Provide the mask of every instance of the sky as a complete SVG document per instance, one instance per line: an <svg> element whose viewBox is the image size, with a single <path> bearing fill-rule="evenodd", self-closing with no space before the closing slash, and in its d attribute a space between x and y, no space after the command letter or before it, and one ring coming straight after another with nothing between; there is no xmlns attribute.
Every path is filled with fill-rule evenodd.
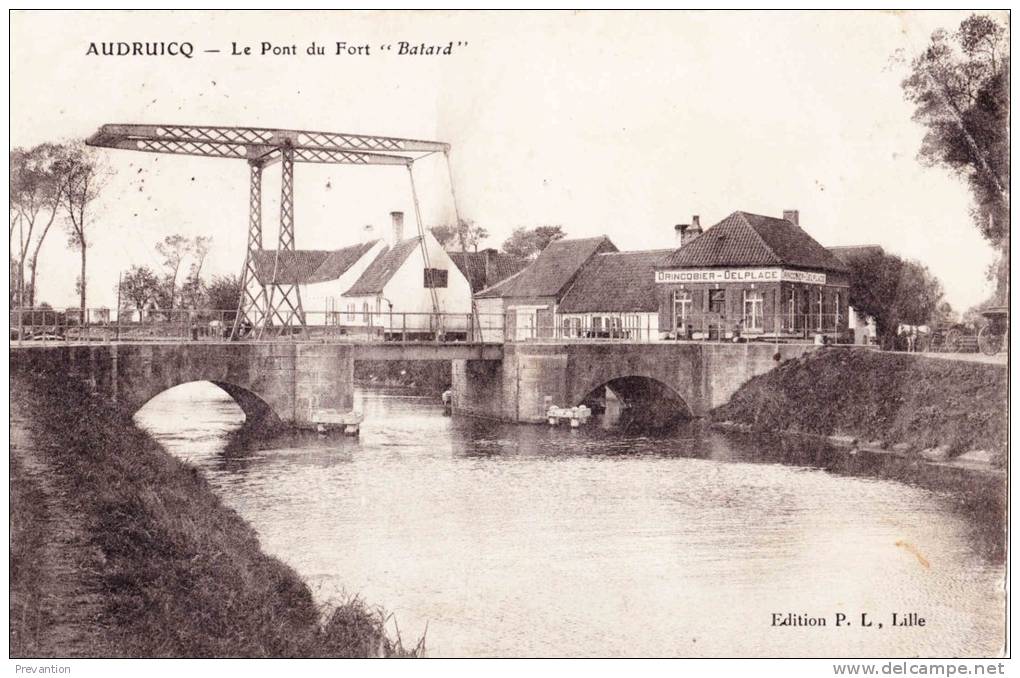
<svg viewBox="0 0 1020 678"><path fill-rule="evenodd" d="M969 218L970 196L965 181L942 168L923 167L916 158L924 134L899 86L907 71L891 57L920 51L935 28L954 29L967 14L948 12L553 12L531 13L409 12L19 12L11 18L11 147L85 138L106 123L156 123L292 128L443 140L452 144L451 168L461 215L486 228L497 248L516 226L561 225L571 238L607 234L621 250L671 247L676 225L698 214L706 227L739 210L781 217L783 209L799 209L801 226L824 246L874 244L925 264L940 278L953 308L964 309L990 296L985 270L995 257ZM115 306L118 273L134 265L161 266L155 244L170 234L213 236L213 246L203 270L213 275L241 272L247 227L248 169L243 162L101 149L112 174L95 209L88 269L88 306ZM298 164L295 171L296 246L328 250L386 234L391 210L414 214L407 174L402 168ZM41 251L37 301L74 307L78 256L54 230ZM446 167L440 154L417 162L415 172L425 225L453 222L454 210ZM188 41L194 45L194 56L89 56L89 45L106 41ZM266 247L274 247L279 205L279 165L265 172L263 220ZM451 55L399 55L399 43L455 46ZM337 41L369 46L369 55L334 55ZM297 48L298 55L259 55L262 43ZM312 41L327 48L322 57L305 54Z"/></svg>

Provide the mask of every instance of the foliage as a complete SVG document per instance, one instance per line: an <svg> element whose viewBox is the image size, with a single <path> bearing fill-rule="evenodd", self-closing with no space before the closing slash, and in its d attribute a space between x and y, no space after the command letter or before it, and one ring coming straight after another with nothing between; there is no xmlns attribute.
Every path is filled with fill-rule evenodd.
<svg viewBox="0 0 1020 678"><path fill-rule="evenodd" d="M241 296L241 282L237 275L214 276L206 287L206 292L209 308L220 310L234 310L238 308Z"/></svg>
<svg viewBox="0 0 1020 678"><path fill-rule="evenodd" d="M120 293L122 297L130 302L137 311L142 312L146 304L156 299L159 292L160 281L157 275L147 267L133 266L122 278L120 282Z"/></svg>
<svg viewBox="0 0 1020 678"><path fill-rule="evenodd" d="M156 250L163 259L164 273L164 282L166 289L162 296L161 308L172 311L176 300L177 280L181 266L185 258L192 250L192 241L183 235L174 234L166 237L156 245Z"/></svg>
<svg viewBox="0 0 1020 678"><path fill-rule="evenodd" d="M560 225L552 226L545 225L529 229L522 227L515 228L510 237L502 244L502 252L524 258L532 258L546 248L551 242L565 237L565 233Z"/></svg>
<svg viewBox="0 0 1020 678"><path fill-rule="evenodd" d="M1007 26L987 16L974 14L962 22L956 32L940 30L933 33L926 50L912 60L910 74L902 83L906 98L915 105L914 119L928 128L919 153L920 160L926 164L946 166L966 179L973 196L972 219L984 237L1000 250L1000 266L995 270L1000 296L1008 286L1010 178L1009 141L1009 110L1010 52Z"/></svg>
<svg viewBox="0 0 1020 678"><path fill-rule="evenodd" d="M884 344L889 342L896 333L900 324L922 325L931 322L944 294L940 281L922 264L882 252L869 252L849 261L851 272L850 280L849 303L857 312L874 319L880 341Z"/></svg>
<svg viewBox="0 0 1020 678"><path fill-rule="evenodd" d="M483 227L477 225L471 220L462 220L457 224L445 224L434 226L430 229L432 233L443 247L449 250L455 249L461 251L477 250L479 244L489 236L488 231Z"/></svg>
<svg viewBox="0 0 1020 678"><path fill-rule="evenodd" d="M59 214L63 191L58 162L65 152L64 148L56 144L44 143L27 150L17 148L10 152L10 208L11 296L12 304L16 299L18 306L34 306L38 260L42 245ZM15 231L19 237L16 247L14 241ZM28 268L27 280L25 270L26 264Z"/></svg>

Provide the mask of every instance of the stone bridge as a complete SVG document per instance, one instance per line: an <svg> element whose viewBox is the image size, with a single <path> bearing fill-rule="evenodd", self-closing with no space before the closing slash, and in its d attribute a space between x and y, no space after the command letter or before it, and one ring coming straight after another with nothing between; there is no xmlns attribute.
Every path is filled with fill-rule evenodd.
<svg viewBox="0 0 1020 678"><path fill-rule="evenodd" d="M283 423L300 427L314 426L316 410L348 412L353 408L354 363L359 360L451 360L453 367L453 407L456 412L515 422L543 422L548 405L573 406L608 387L625 398L636 394L647 398L672 400L683 414L696 417L727 401L734 391L752 377L774 368L779 359L797 357L815 346L798 344L643 343L485 344L336 343L282 342L278 343L194 342L186 343L112 343L35 345L11 348L11 371L52 373L77 377L96 394L108 398L131 415L159 393L184 383L209 380L231 395L244 411L247 419Z"/></svg>
<svg viewBox="0 0 1020 678"><path fill-rule="evenodd" d="M808 344L720 343L698 342L639 344L617 343L506 344L502 361L457 360L453 364L454 412L518 422L542 422L548 405L575 406L607 386L626 399L630 394L669 399L687 416L701 417L713 408L726 402L736 390L754 376L771 370L782 360L797 357L817 347Z"/></svg>
<svg viewBox="0 0 1020 678"><path fill-rule="evenodd" d="M112 400L128 414L133 414L153 397L180 384L206 380L225 390L240 405L248 421L279 422L300 427L313 426L313 412L325 409L349 412L353 406L354 363L358 360L451 360L455 359L498 360L502 358L502 346L473 344L303 343L192 342L188 343L114 343L33 345L11 348L11 371L46 372L81 378L94 393Z"/></svg>

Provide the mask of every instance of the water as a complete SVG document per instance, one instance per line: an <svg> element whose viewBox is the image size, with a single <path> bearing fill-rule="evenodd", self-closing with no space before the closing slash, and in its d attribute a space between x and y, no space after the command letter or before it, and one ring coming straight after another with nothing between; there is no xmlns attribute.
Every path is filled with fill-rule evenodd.
<svg viewBox="0 0 1020 678"><path fill-rule="evenodd" d="M963 507L959 493L896 482L833 451L806 449L766 450L758 440L681 430L655 437L597 428L576 431L444 417L437 399L376 390L359 392L356 405L366 413L360 440L292 436L257 444L236 436L244 417L230 399L209 384L180 386L151 401L136 417L170 452L200 467L224 501L257 529L264 549L295 568L322 602L354 594L393 613L405 639L417 640L428 624L427 645L430 656L969 656L998 654L1004 637L1001 542L988 518ZM773 612L827 617L828 627L772 627ZM916 612L927 619L924 627L890 628L892 613ZM837 612L846 612L853 626L833 627ZM862 611L877 623L869 629L858 625Z"/></svg>

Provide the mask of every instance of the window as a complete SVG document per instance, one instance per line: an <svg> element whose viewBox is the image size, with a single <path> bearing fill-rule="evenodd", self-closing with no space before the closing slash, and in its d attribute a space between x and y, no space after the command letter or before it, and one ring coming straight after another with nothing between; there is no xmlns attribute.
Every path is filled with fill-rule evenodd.
<svg viewBox="0 0 1020 678"><path fill-rule="evenodd" d="M685 328L691 317L691 295L689 291L685 290L675 290L673 296L673 325L674 329L680 329Z"/></svg>
<svg viewBox="0 0 1020 678"><path fill-rule="evenodd" d="M721 315L725 315L726 292L725 289L714 289L708 291L709 297L709 312L713 313L717 313Z"/></svg>
<svg viewBox="0 0 1020 678"><path fill-rule="evenodd" d="M749 330L759 330L763 329L763 295L761 291L757 290L744 290L744 304L743 321L744 329Z"/></svg>
<svg viewBox="0 0 1020 678"><path fill-rule="evenodd" d="M446 288L448 285L448 271L444 269L424 268L424 288Z"/></svg>
<svg viewBox="0 0 1020 678"><path fill-rule="evenodd" d="M788 329L791 331L796 328L796 288L791 287L789 291L788 306Z"/></svg>
<svg viewBox="0 0 1020 678"><path fill-rule="evenodd" d="M368 301L363 302L363 320L366 324L370 322L370 309Z"/></svg>
<svg viewBox="0 0 1020 678"><path fill-rule="evenodd" d="M838 328L841 318L841 296L839 292L836 292L834 297L835 301L835 317L836 325Z"/></svg>
<svg viewBox="0 0 1020 678"><path fill-rule="evenodd" d="M818 319L817 328L820 332L823 328L823 314L824 306L823 308L824 298L823 291L819 288L817 299Z"/></svg>
<svg viewBox="0 0 1020 678"><path fill-rule="evenodd" d="M353 322L356 318L356 305L353 303L349 303L347 307L347 312L348 320Z"/></svg>

